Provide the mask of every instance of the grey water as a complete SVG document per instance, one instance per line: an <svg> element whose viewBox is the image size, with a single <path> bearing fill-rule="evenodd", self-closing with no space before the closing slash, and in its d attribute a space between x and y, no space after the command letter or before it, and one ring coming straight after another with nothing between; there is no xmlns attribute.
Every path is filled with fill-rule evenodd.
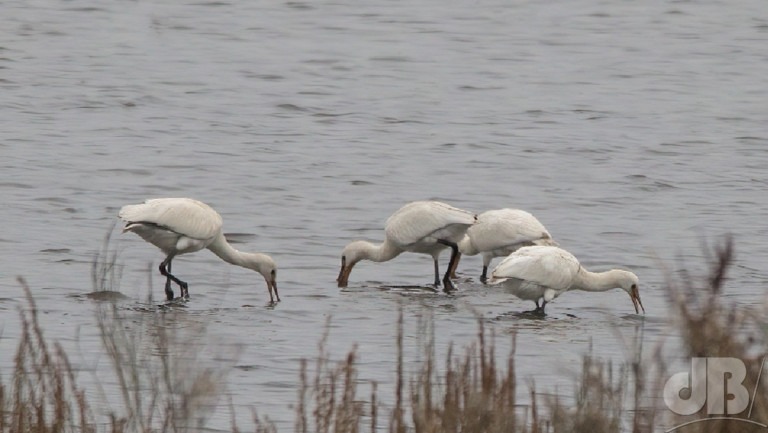
<svg viewBox="0 0 768 433"><path fill-rule="evenodd" d="M132 234L115 235L110 246L118 255L121 315L140 323L146 315L167 314L180 329L197 329L198 361L228 367L226 390L242 423L247 425L252 407L275 422L280 432L292 429L301 359L314 359L328 323L328 352L339 359L357 344L361 382L377 380L383 394L391 393L396 357L395 339L398 308L404 308L407 364L416 366L418 318L433 317L438 353L473 340L479 316L497 334L497 353L511 351L509 334L517 332L518 377L534 379L539 391L569 386L585 352L620 361L627 355L622 338L642 338L647 345L671 344L665 276L682 265L703 273L707 257L702 245L730 232L736 241L736 263L729 271L725 297L746 307L766 302L768 141L768 10L762 0L625 2L596 0L442 2L320 1L315 2L161 1L100 2L36 0L4 2L0 21L0 323L0 371L10 371L19 327L17 310L25 303L17 275L32 286L47 336L65 344L86 382L104 381L105 400L117 407L121 398L109 385L109 364L95 328L97 303L83 296L93 291L90 266L121 206L151 197L188 196L208 202L223 215L225 232L239 234L237 249L268 253L277 261L281 302L271 309L263 279L253 272L230 266L206 251L176 259L174 273L190 283L191 300L182 308L159 312L147 299L162 300L162 282L156 271L162 253ZM537 216L559 242L592 270L630 269L639 275L646 316L639 318L625 292L565 294L549 306L546 321L516 317L533 305L479 284L480 257L464 257L457 294L395 288L432 282L431 258L407 253L385 264L359 263L346 290L335 286L343 245L355 239L382 240L384 220L405 202L433 198L476 212L503 207L523 208ZM230 409L221 406L211 418L211 429L228 429Z"/></svg>

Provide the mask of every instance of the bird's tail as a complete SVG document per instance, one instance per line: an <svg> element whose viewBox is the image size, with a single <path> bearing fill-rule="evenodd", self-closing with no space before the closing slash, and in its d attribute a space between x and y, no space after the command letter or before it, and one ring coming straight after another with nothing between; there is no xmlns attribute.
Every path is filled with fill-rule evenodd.
<svg viewBox="0 0 768 433"><path fill-rule="evenodd" d="M143 202L142 204L125 205L119 210L118 217L126 223L122 230L123 233L131 231L136 222L141 220L143 215L146 213L146 206Z"/></svg>

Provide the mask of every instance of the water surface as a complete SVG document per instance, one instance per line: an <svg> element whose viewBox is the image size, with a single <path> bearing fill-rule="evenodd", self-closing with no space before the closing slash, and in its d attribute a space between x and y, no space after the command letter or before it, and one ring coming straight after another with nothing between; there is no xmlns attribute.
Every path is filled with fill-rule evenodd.
<svg viewBox="0 0 768 433"><path fill-rule="evenodd" d="M732 232L737 244L737 262L730 270L726 297L746 307L765 301L768 133L766 129L768 18L762 1L633 3L584 0L573 2L388 3L376 2L119 2L100 4L41 0L6 4L0 20L0 193L4 223L0 236L1 369L9 371L18 328L16 309L24 300L16 276L24 276L34 290L46 333L76 353L73 362L105 383L106 398L119 406L95 326L95 302L81 296L93 291L90 265L120 206L159 196L191 196L208 202L224 216L226 232L242 234L238 249L267 252L278 262L282 303L271 309L261 276L225 264L207 251L177 259L173 271L190 283L191 303L162 314L146 303L148 292L161 300L162 286L155 269L163 255L131 234L110 245L119 252L121 311L138 326L157 313L166 315L179 330L202 330L186 338L199 342L198 360L231 368L226 389L245 425L254 406L285 431L292 428L300 358L314 358L325 324L330 320L329 353L340 358L357 343L363 381L377 380L384 395L391 395L395 358L394 336L398 307L404 306L408 362L418 360L418 317L434 317L438 352L474 339L477 315L493 328L501 356L510 351L508 334L517 331L518 375L534 378L540 390L569 384L590 344L600 357L622 359L626 355L617 335L638 336L652 346L669 334L663 266L703 267L702 240ZM566 294L553 303L544 322L514 316L532 305L478 284L480 257L464 258L458 294L387 288L431 282L431 258L405 254L386 264L359 263L346 290L335 287L341 249L353 239L381 240L384 220L406 201L435 198L474 211L515 206L536 214L559 242L592 270L625 267L638 273L647 314L639 321L626 293ZM210 426L226 431L230 414L218 409Z"/></svg>

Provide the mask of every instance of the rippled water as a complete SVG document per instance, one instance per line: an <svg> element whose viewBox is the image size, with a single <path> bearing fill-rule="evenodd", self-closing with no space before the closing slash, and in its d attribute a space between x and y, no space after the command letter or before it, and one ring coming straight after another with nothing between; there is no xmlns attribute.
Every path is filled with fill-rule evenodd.
<svg viewBox="0 0 768 433"><path fill-rule="evenodd" d="M733 232L737 243L737 263L731 270L726 294L738 303L751 304L765 300L768 160L768 14L761 0L694 2L429 2L105 2L36 0L4 4L0 22L0 194L3 204L0 238L1 369L9 369L18 329L16 309L24 297L15 276L27 277L42 312L46 333L80 354L73 361L86 371L109 369L94 326L95 303L79 295L91 292L90 265L120 206L156 196L192 196L212 204L224 216L226 232L241 234L240 249L270 253L278 263L282 301L275 309L265 308L267 294L261 278L204 252L176 260L174 271L191 283L188 307L166 314L183 329L206 325L206 348L198 356L234 366L227 386L239 415L248 420L252 406L275 421L282 432L291 429L300 358L314 358L326 319L331 318L329 351L340 357L357 342L361 358L361 380L380 380L383 394L391 389L395 358L394 337L398 305L404 305L407 335L415 335L417 317L434 315L439 350L472 339L476 332L475 313L487 319L499 336L518 329L518 374L535 379L539 389L568 384L591 340L598 356L623 358L624 353L614 330L656 343L667 333L662 263L674 268L679 257L695 269L703 264L702 240ZM385 218L408 200L436 198L473 211L515 206L534 213L560 242L592 269L628 267L641 276L645 321L634 315L626 293L566 294L550 306L547 321L520 319L511 314L531 305L478 284L479 257L464 258L458 295L385 288L431 282L431 258L406 254L387 264L362 263L355 268L348 290L335 287L341 248L354 238L381 239ZM118 242L123 313L140 323L149 291L162 298L157 274L150 290L147 269L161 261L161 253L132 234ZM226 430L229 414L224 408L211 425ZM414 338L406 340L409 360L417 357ZM500 337L498 352L507 353L509 341Z"/></svg>

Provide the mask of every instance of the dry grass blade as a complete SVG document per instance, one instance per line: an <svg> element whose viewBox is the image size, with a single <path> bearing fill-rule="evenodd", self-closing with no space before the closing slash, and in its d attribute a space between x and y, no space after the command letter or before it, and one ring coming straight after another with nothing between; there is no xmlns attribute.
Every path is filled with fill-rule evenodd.
<svg viewBox="0 0 768 433"><path fill-rule="evenodd" d="M741 421L746 419L768 426L768 400L759 401L768 388L761 376L768 340L765 313L726 303L723 294L728 271L734 260L734 243L731 236L727 236L711 250L705 245L705 254L709 259L709 276L700 284L685 273L682 280L668 276L668 284L673 312L677 326L682 335L686 354L692 358L732 358L743 362L747 370L746 377L742 385L752 393L750 411L730 416L739 419L707 420L710 416L707 404L696 415L676 418L672 423L677 424L699 420L707 421L691 424L680 431L713 432L737 431L746 432L766 432L768 428ZM757 393L762 389L762 395Z"/></svg>
<svg viewBox="0 0 768 433"><path fill-rule="evenodd" d="M0 383L0 432L47 432L54 433L77 432L92 432L90 425L92 418L89 408L82 397L83 393L76 385L69 360L61 347L57 345L51 347L46 340L39 321L38 310L29 287L23 278L17 279L26 294L27 308L20 308L21 334L14 359L14 376L10 391L6 393L6 385Z"/></svg>
<svg viewBox="0 0 768 433"><path fill-rule="evenodd" d="M581 373L575 396L575 405L571 407L564 407L556 396L550 404L552 428L554 432L615 432L621 430L622 414L625 409L625 386L628 382L626 369L622 366L616 376L614 367L612 363L599 360L589 353L583 357Z"/></svg>
<svg viewBox="0 0 768 433"><path fill-rule="evenodd" d="M131 327L136 322L125 320L114 305L100 308L97 318L103 344L112 362L123 402L122 408L107 415L107 420L97 422L88 403L85 390L78 386L73 368L62 346L47 342L40 323L37 306L25 281L19 277L19 282L27 296L27 307L19 309L21 326L15 355L12 382L8 385L0 381L0 433L94 433L98 431L113 433L146 433L199 431L204 425L222 391L225 369L194 367L197 363L188 354L190 345L178 338L165 321L166 315L151 315L156 320L137 332ZM154 335L149 354L144 351L147 347L137 335ZM263 422L259 431L271 431ZM162 354L158 363L156 354Z"/></svg>
<svg viewBox="0 0 768 433"><path fill-rule="evenodd" d="M301 360L300 369L298 403L296 407L296 421L294 427L294 432L301 433L308 431L309 415L308 401L314 399L314 405L310 416L314 419L315 428L312 432L327 433L356 433L362 430L364 414L364 404L357 399L358 373L356 365L357 353L354 347L342 361L332 362L326 348L330 325L330 320L326 325L325 331L318 346L319 353L316 360L313 381L308 378L308 364L306 360Z"/></svg>
<svg viewBox="0 0 768 433"><path fill-rule="evenodd" d="M449 348L444 368L437 368L432 332L424 344L426 351L426 358L415 379L411 381L411 408L413 423L413 431L426 433L449 432L506 432L525 431L525 426L519 423L519 409L516 398L516 383L514 360L515 334L512 338L512 351L509 355L506 371L499 371L496 364L494 336L488 341L485 327L482 319L478 319L478 332L476 342L468 347L463 356L454 356L453 349Z"/></svg>
<svg viewBox="0 0 768 433"><path fill-rule="evenodd" d="M112 235L114 231L115 223L112 224L104 237L100 248L95 254L91 266L91 273L92 287L94 292L105 291L118 291L121 278L121 270L117 263L118 261L118 253L116 249L110 250L110 246L112 243Z"/></svg>
<svg viewBox="0 0 768 433"><path fill-rule="evenodd" d="M516 334L511 335L511 350L503 364L497 360L494 332L478 317L475 342L459 351L450 345L443 363L437 361L433 319L420 321L418 346L424 358L413 373L406 370L405 323L402 305L397 318L393 405L383 404L374 382L368 402L359 397L358 349L354 347L342 358L333 362L327 348L329 323L320 341L315 364L301 361L294 431L298 433L358 433L365 430L375 433L386 427L392 433L425 433L606 432L629 431L643 433L679 425L678 432L765 432L768 421L768 375L765 364L768 329L764 312L725 303L723 294L728 270L734 258L732 238L728 238L708 252L710 272L698 281L685 271L682 278L669 277L667 285L676 326L683 339L682 356L732 358L744 361L748 372L743 386L750 390L750 407L733 420L712 419L705 406L692 416L660 419L671 411L657 406L667 377L665 362L672 355L659 345L649 360L642 357L642 333L629 343L635 349L626 362L616 365L589 352L583 359L573 398L567 401L562 395L541 398L531 380L529 406L518 404L515 360ZM100 305L97 320L104 348L111 361L122 404L97 423L87 399L87 393L77 385L74 369L60 344L48 344L39 321L37 307L25 280L18 279L27 296L26 308L20 308L20 331L10 383L0 382L0 433L134 433L197 432L203 429L223 390L225 369L199 365L194 342L205 340L200 330L196 335L179 335L173 321L184 319L171 313L125 317L116 305ZM274 424L253 412L255 433L277 433ZM94 266L94 284L104 288L110 281L103 272L115 268ZM388 419L388 426L379 428L378 419ZM240 433L233 416L231 431Z"/></svg>

